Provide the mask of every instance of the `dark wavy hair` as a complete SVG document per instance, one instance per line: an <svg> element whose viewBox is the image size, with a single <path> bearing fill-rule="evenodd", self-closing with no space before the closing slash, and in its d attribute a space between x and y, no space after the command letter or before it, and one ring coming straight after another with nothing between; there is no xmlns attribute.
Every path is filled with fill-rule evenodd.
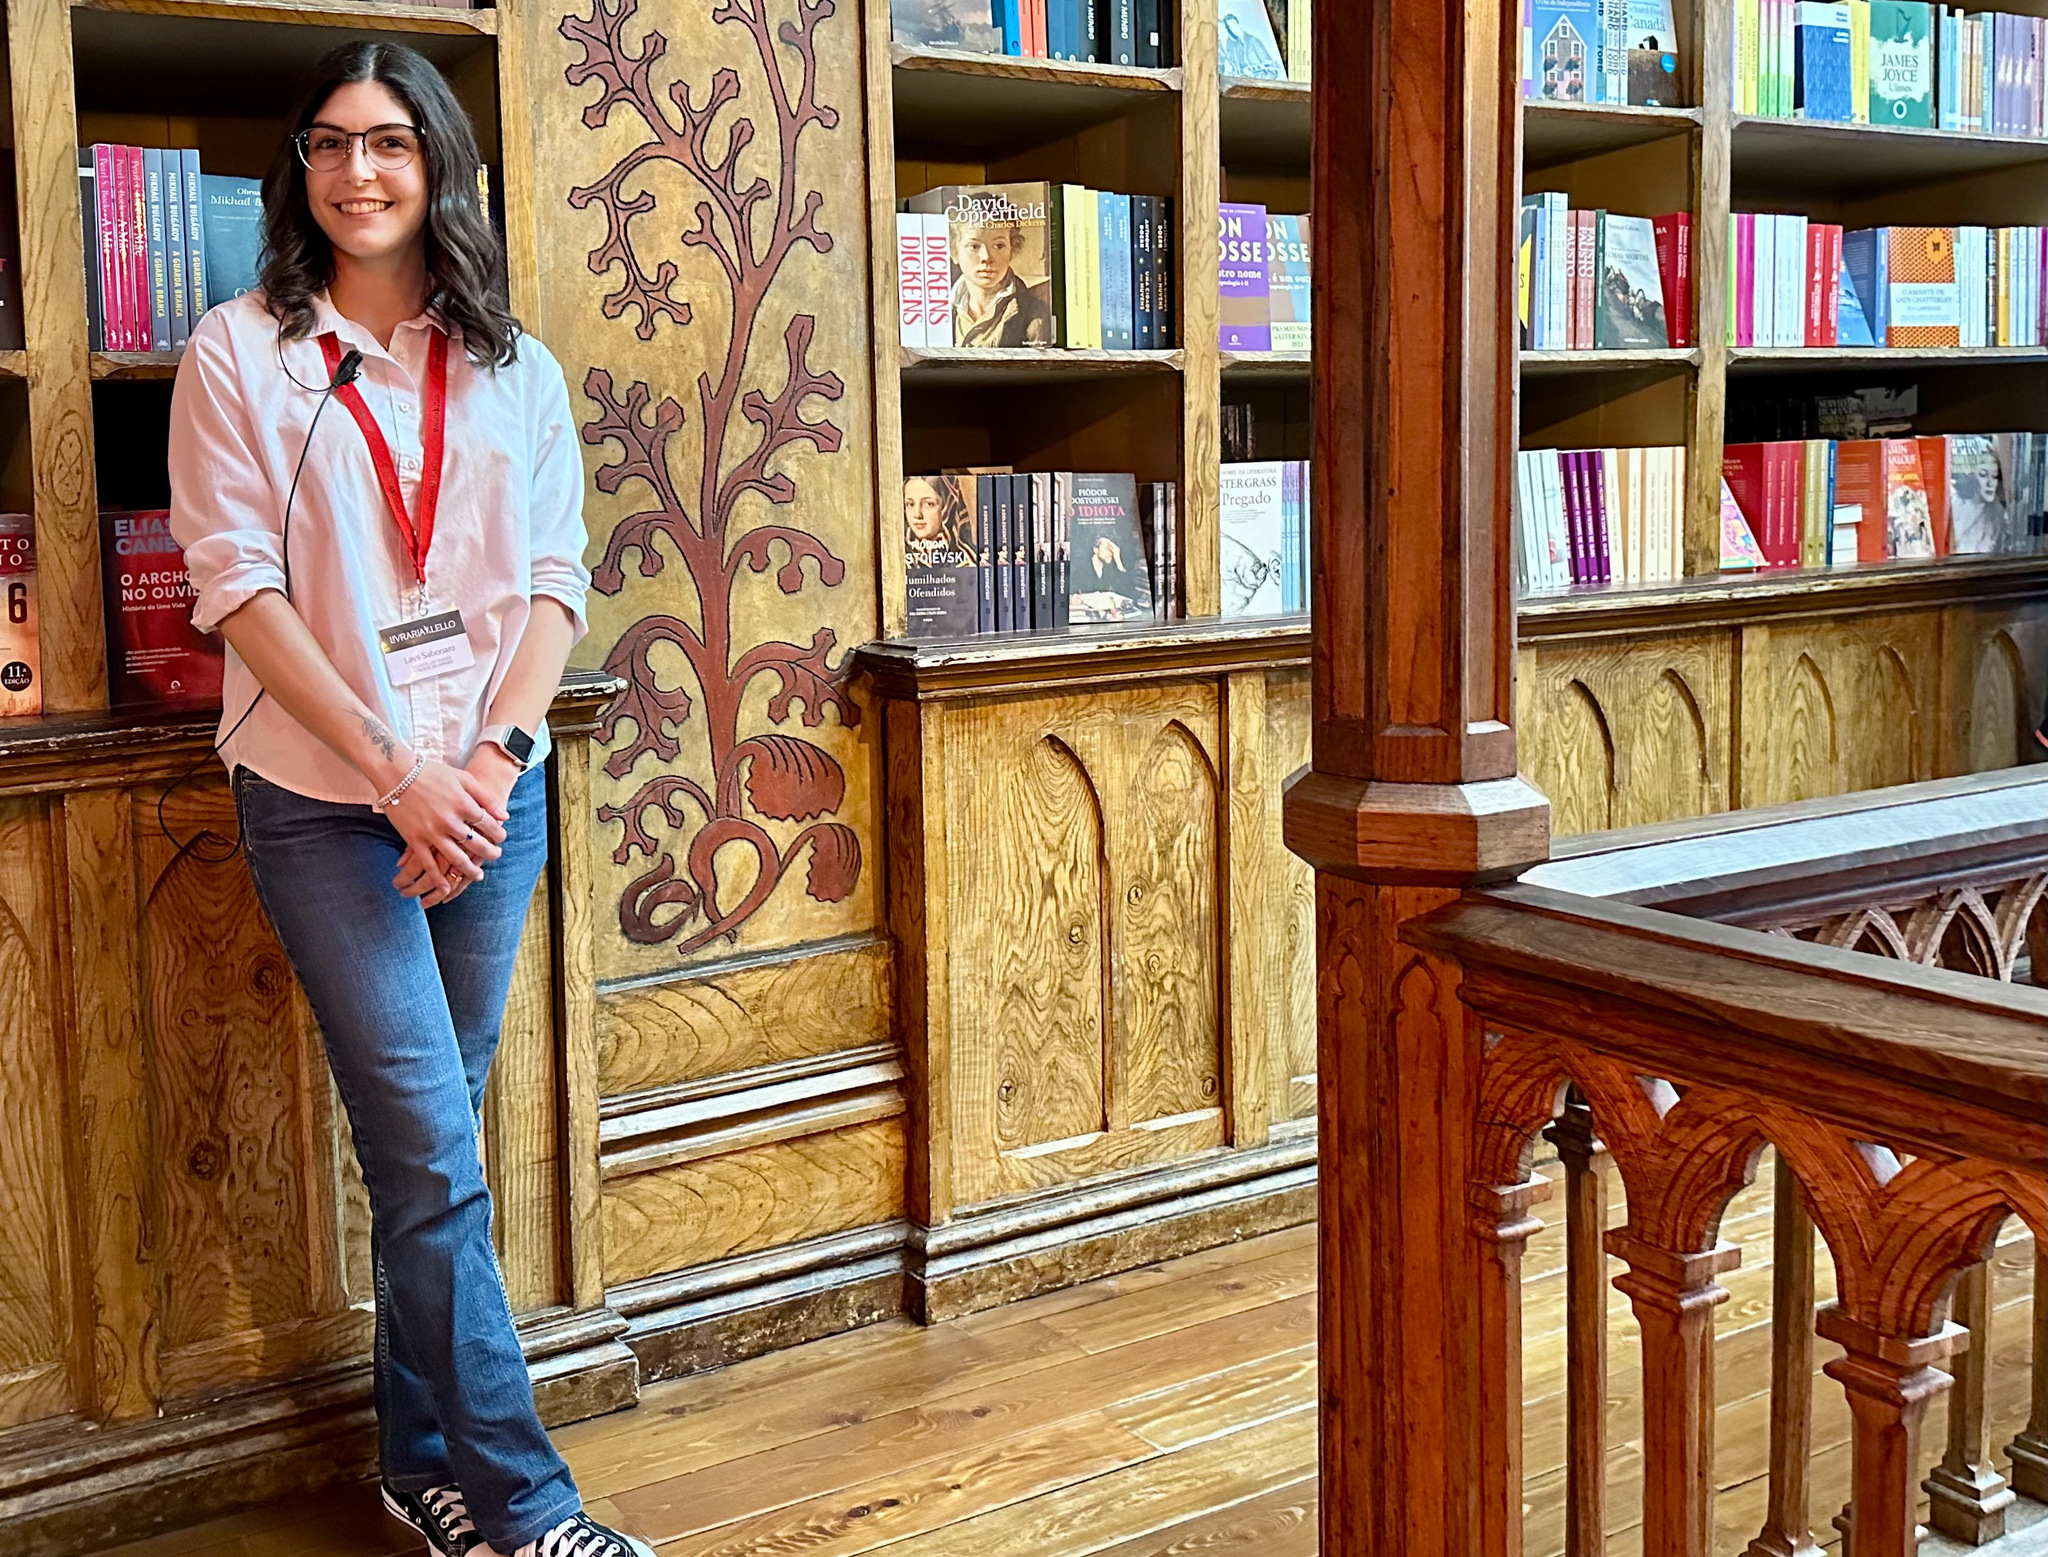
<svg viewBox="0 0 2048 1557"><path fill-rule="evenodd" d="M306 337L314 324L313 297L333 281L333 246L312 215L306 192L305 170L293 142L340 87L365 81L381 84L406 106L421 133L427 190L427 310L442 326L460 330L467 353L479 366L500 367L514 360L520 324L508 308L503 250L479 203L476 173L481 158L470 119L434 65L411 47L385 41L355 41L334 48L316 66L263 183L264 245L261 282L269 308L289 340Z"/></svg>

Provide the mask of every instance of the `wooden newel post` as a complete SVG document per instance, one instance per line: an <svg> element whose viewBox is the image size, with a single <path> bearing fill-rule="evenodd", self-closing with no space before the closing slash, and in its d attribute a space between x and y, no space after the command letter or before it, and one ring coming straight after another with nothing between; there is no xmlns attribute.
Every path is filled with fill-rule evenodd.
<svg viewBox="0 0 2048 1557"><path fill-rule="evenodd" d="M1314 723L1312 768L1288 787L1286 841L1317 869L1322 1188L1322 1550L1326 1557L1466 1557L1519 1540L1495 1487L1514 1466L1520 1379L1506 1379L1514 1354L1486 1332L1505 1321L1481 1276L1501 1255L1476 1233L1468 1193L1482 1035L1459 1003L1455 970L1400 943L1400 928L1478 881L1512 874L1547 855L1548 803L1517 777L1513 731L1510 482L1515 437L1511 279L1519 141L1517 85L1519 10L1494 0L1365 0L1316 8L1314 183L1318 261L1315 274Z"/></svg>

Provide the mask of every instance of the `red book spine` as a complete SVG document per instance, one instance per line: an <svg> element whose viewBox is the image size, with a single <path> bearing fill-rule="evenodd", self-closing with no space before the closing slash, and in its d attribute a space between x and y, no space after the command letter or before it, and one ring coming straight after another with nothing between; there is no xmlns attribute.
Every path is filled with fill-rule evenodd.
<svg viewBox="0 0 2048 1557"><path fill-rule="evenodd" d="M1595 344L1595 320L1598 292L1597 213L1591 210L1573 212L1573 219L1578 224L1577 261L1578 284L1577 301L1577 325L1578 337L1574 344L1581 349L1591 349Z"/></svg>
<svg viewBox="0 0 2048 1557"><path fill-rule="evenodd" d="M1675 348L1690 346L1688 311L1690 300L1686 293L1681 257L1681 246L1686 244L1690 213L1671 213L1653 219L1658 268L1670 345Z"/></svg>
<svg viewBox="0 0 2048 1557"><path fill-rule="evenodd" d="M139 146L122 147L126 160L128 180L126 190L128 218L130 290L129 294L131 351L148 351L151 347L150 318L151 289L148 271L147 189L142 150Z"/></svg>
<svg viewBox="0 0 2048 1557"><path fill-rule="evenodd" d="M1674 346L1691 347L1696 342L1696 307L1693 280L1693 248L1691 238L1691 212L1676 213L1676 292L1681 329L1681 335L1672 342Z"/></svg>
<svg viewBox="0 0 2048 1557"><path fill-rule="evenodd" d="M1832 347L1839 345L1840 274L1842 265L1842 245L1844 229L1840 224L1826 224L1823 229L1825 238L1823 266L1824 274L1824 305L1821 346Z"/></svg>
<svg viewBox="0 0 2048 1557"><path fill-rule="evenodd" d="M1806 295L1804 345L1809 348L1827 345L1825 337L1826 299L1834 290L1826 274L1827 230L1825 224L1809 223L1806 234Z"/></svg>
<svg viewBox="0 0 2048 1557"><path fill-rule="evenodd" d="M111 146L110 151L111 191L113 201L110 261L115 276L116 310L112 316L115 327L108 331L109 350L124 351L131 349L132 302L129 296L133 281L129 260L130 248L129 226L131 218L128 194L128 170L124 147Z"/></svg>
<svg viewBox="0 0 2048 1557"><path fill-rule="evenodd" d="M1803 445L1796 442L1780 442L1771 446L1775 462L1774 483L1776 547L1771 559L1773 566L1784 568L1796 568L1800 561L1802 518Z"/></svg>
<svg viewBox="0 0 2048 1557"><path fill-rule="evenodd" d="M113 257L118 253L116 238L115 159L110 155L111 147L96 143L94 149L97 250L102 296L101 340L95 344L98 350L115 350L120 337L119 306L119 272Z"/></svg>
<svg viewBox="0 0 2048 1557"><path fill-rule="evenodd" d="M1027 53L1033 58L1047 58L1048 54L1046 0L1023 0L1027 29Z"/></svg>

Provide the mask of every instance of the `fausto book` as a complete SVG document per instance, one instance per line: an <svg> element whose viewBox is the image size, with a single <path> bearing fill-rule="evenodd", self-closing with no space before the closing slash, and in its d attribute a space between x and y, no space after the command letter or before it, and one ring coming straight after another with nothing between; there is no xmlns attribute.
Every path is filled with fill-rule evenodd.
<svg viewBox="0 0 2048 1557"><path fill-rule="evenodd" d="M1219 256L1219 339L1223 351L1265 351L1273 349L1269 300L1270 284L1267 251L1267 210L1261 205L1226 203L1220 207L1221 225Z"/></svg>
<svg viewBox="0 0 2048 1557"><path fill-rule="evenodd" d="M1278 80L1287 78L1287 66L1263 0L1218 0L1218 22L1219 71L1223 76Z"/></svg>
<svg viewBox="0 0 2048 1557"><path fill-rule="evenodd" d="M976 540L976 477L968 475L908 476L902 487L909 637L944 638L970 636L979 629L979 582Z"/></svg>
<svg viewBox="0 0 2048 1557"><path fill-rule="evenodd" d="M1598 225L1599 288L1595 316L1595 346L1603 349L1664 348L1670 344L1657 259L1654 225L1650 218L1601 214Z"/></svg>
<svg viewBox="0 0 2048 1557"><path fill-rule="evenodd" d="M0 513L0 717L31 715L42 711L34 529L30 514Z"/></svg>
<svg viewBox="0 0 2048 1557"><path fill-rule="evenodd" d="M981 53L1002 54L1004 50L999 0L930 0L891 0L892 33L896 41L909 46L943 47Z"/></svg>
<svg viewBox="0 0 2048 1557"><path fill-rule="evenodd" d="M199 633L190 620L196 597L185 568L182 550L170 530L168 510L108 511L100 513L102 571L110 703L115 707L217 705L221 695L224 647L219 636Z"/></svg>
<svg viewBox="0 0 2048 1557"><path fill-rule="evenodd" d="M964 347L1052 346L1058 339L1051 261L1056 248L1052 227L1053 185L1037 183L944 187L916 197L908 203L913 212L942 214L948 222L953 345Z"/></svg>
<svg viewBox="0 0 2048 1557"><path fill-rule="evenodd" d="M1930 33L1930 6L1920 0L1870 0L1869 119L1872 124L1924 128L1932 127L1934 56Z"/></svg>
<svg viewBox="0 0 2048 1557"><path fill-rule="evenodd" d="M1135 477L1127 474L1074 473L1066 478L1068 502L1065 514L1068 539L1068 621L1073 624L1150 620L1152 616L1152 599Z"/></svg>
<svg viewBox="0 0 2048 1557"><path fill-rule="evenodd" d="M1311 350L1311 278L1309 217L1302 215L1269 215L1267 223L1271 346L1274 351L1303 352Z"/></svg>

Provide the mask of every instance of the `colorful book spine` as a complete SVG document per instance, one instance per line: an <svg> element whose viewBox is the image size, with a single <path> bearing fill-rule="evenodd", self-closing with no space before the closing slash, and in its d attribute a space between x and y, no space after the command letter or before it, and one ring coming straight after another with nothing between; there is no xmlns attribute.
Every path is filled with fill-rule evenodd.
<svg viewBox="0 0 2048 1557"><path fill-rule="evenodd" d="M924 215L902 211L896 215L896 276L898 295L899 343L905 349L922 349L928 344L923 251Z"/></svg>
<svg viewBox="0 0 2048 1557"><path fill-rule="evenodd" d="M180 151L181 192L184 204L184 226L186 246L186 274L189 321L194 328L211 304L205 281L205 248L201 209L202 198L200 156L196 149L183 147Z"/></svg>
<svg viewBox="0 0 2048 1557"><path fill-rule="evenodd" d="M192 321L189 312L189 285L186 273L189 257L185 236L182 158L176 149L166 149L161 154L165 216L165 248L171 349L180 350L188 342Z"/></svg>
<svg viewBox="0 0 2048 1557"><path fill-rule="evenodd" d="M122 149L126 166L127 180L124 191L129 241L128 261L133 315L130 330L134 351L153 350L153 313L148 240L147 181L143 148L125 145Z"/></svg>

